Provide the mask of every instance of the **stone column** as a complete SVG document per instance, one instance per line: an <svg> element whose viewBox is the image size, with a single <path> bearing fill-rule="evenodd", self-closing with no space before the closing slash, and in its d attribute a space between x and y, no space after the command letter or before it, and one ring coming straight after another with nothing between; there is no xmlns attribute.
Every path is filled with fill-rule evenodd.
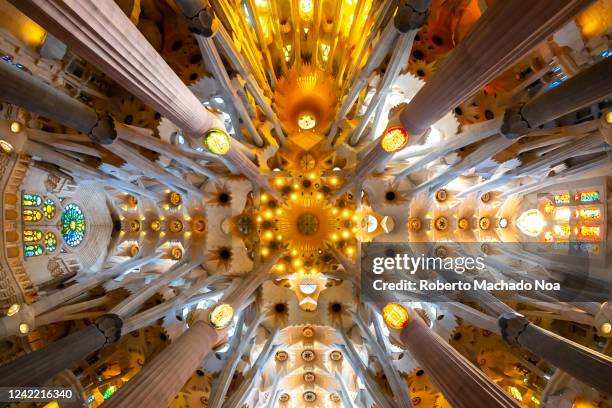
<svg viewBox="0 0 612 408"><path fill-rule="evenodd" d="M350 312L354 322L356 322L367 344L382 367L390 387L395 397L395 401L398 407L411 408L410 400L411 401L409 390L405 383L400 377L398 372L393 365L391 357L370 331L369 326L366 324L358 313Z"/></svg>
<svg viewBox="0 0 612 408"><path fill-rule="evenodd" d="M11 0L14 5L71 48L78 54L110 77L123 87L177 125L187 134L194 137L200 137L211 128L219 128L221 125L219 120L203 106L123 12L113 1L78 0Z"/></svg>
<svg viewBox="0 0 612 408"><path fill-rule="evenodd" d="M97 112L92 108L61 91L47 84L28 73L9 64L2 62L0 66L0 100L22 107L27 110L33 112L88 135L93 140L99 143L109 143L116 137L111 120L107 114Z"/></svg>
<svg viewBox="0 0 612 408"><path fill-rule="evenodd" d="M30 305L20 305L20 309L18 313L12 316L5 316L0 319L0 338L18 334L20 323L27 323L31 329L37 327L36 317L52 310L70 300L94 288L102 283L134 268L138 267L158 258L161 255L155 254L149 256L133 259L109 269L103 270L93 273L82 271L83 276L78 277L78 282L68 287L43 297Z"/></svg>
<svg viewBox="0 0 612 408"><path fill-rule="evenodd" d="M547 38L589 4L591 0L545 0L527 3L522 0L497 1L490 6L472 28L468 34L451 52L449 56L430 81L425 84L405 108L401 112L401 123L412 137L420 137L434 123L493 79L510 65Z"/></svg>
<svg viewBox="0 0 612 408"><path fill-rule="evenodd" d="M197 368L203 359L225 335L225 330L216 330L205 321L208 313L204 312L198 314L194 322L187 331L180 336L178 340L165 349L149 363L145 365L139 373L125 385L105 404L107 408L124 408L140 406L145 406L149 408L167 408L181 388ZM246 301L267 277L267 273L276 262L276 257L269 262L253 270L235 291L223 298L219 303L229 303L236 312L241 309Z"/></svg>
<svg viewBox="0 0 612 408"><path fill-rule="evenodd" d="M179 338L143 367L141 371L125 385L104 404L108 408L126 408L133 407L166 408L170 405L176 395L200 364L203 359L222 338L222 334L203 321L197 320Z"/></svg>
<svg viewBox="0 0 612 408"><path fill-rule="evenodd" d="M612 358L545 330L531 323L523 316L517 313L505 313L499 317L499 325L504 339L512 345L523 347L579 380L601 392L612 395Z"/></svg>
<svg viewBox="0 0 612 408"><path fill-rule="evenodd" d="M517 408L521 405L486 376L481 370L476 367L443 339L433 332L416 313L411 311L409 325L400 332L400 338L402 343L446 398L450 405L457 408L490 407L508 407Z"/></svg>
<svg viewBox="0 0 612 408"><path fill-rule="evenodd" d="M24 143L23 150L33 156L37 156L46 161L55 164L71 173L76 179L85 180L93 180L104 181L105 185L129 192L137 195L157 199L159 195L154 192L150 191L126 181L118 179L95 168L89 166L66 155L55 150L51 147L45 144L39 143L32 140L29 140Z"/></svg>
<svg viewBox="0 0 612 408"><path fill-rule="evenodd" d="M138 145L166 156L171 159L175 160L180 164L201 175L213 179L217 178L216 174L206 168L190 158L186 156L185 152L176 146L164 142L160 139L152 135L153 132L149 129L141 128L130 126L116 122L115 127L118 139Z"/></svg>
<svg viewBox="0 0 612 408"><path fill-rule="evenodd" d="M355 348L354 344L341 327L337 327L336 329L345 344L340 346L343 351L355 373L363 383L367 391L379 407L384 408L393 408L394 404L389 399L390 396L382 391L378 384L374 381L372 379L368 372L367 368L361 359Z"/></svg>
<svg viewBox="0 0 612 408"><path fill-rule="evenodd" d="M151 161L143 156L139 152L122 140L119 139L110 144L103 146L108 150L127 162L132 164L140 170L144 176L156 179L160 182L168 186L172 189L179 189L189 193L200 199L203 199L203 193L198 189L183 179L167 171L158 164Z"/></svg>
<svg viewBox="0 0 612 408"><path fill-rule="evenodd" d="M3 386L42 386L60 372L75 365L81 360L100 348L117 341L120 337L122 322L117 315L108 314L100 317L91 325L84 329L69 335L40 349L20 357L0 367L0 376Z"/></svg>
<svg viewBox="0 0 612 408"><path fill-rule="evenodd" d="M504 124L501 131L507 136L519 136L546 123L583 107L588 106L612 95L612 59L607 58L594 65L563 82L558 86L539 95L521 107L517 107L506 112Z"/></svg>

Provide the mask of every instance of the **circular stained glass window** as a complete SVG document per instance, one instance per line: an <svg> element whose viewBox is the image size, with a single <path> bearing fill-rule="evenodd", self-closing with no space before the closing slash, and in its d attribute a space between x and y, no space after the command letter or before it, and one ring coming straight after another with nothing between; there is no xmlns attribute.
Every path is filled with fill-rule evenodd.
<svg viewBox="0 0 612 408"><path fill-rule="evenodd" d="M67 245L71 247L76 247L83 241L86 230L86 222L85 217L81 209L78 205L71 203L64 208L61 217L61 228L62 236Z"/></svg>

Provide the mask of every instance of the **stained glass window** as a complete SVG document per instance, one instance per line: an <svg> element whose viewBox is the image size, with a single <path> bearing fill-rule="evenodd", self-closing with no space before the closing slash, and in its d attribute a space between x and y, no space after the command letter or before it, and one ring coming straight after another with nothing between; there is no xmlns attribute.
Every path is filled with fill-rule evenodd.
<svg viewBox="0 0 612 408"><path fill-rule="evenodd" d="M41 240L42 238L42 232L38 230L24 230L23 233L23 241L28 243L37 242Z"/></svg>
<svg viewBox="0 0 612 408"><path fill-rule="evenodd" d="M554 197L555 203L558 205L562 205L571 203L570 202L570 197L569 193L563 193L559 194L556 194Z"/></svg>
<svg viewBox="0 0 612 408"><path fill-rule="evenodd" d="M584 202L588 202L599 201L600 199L600 193L597 191L587 191L583 192L580 192L575 194L575 201Z"/></svg>
<svg viewBox="0 0 612 408"><path fill-rule="evenodd" d="M23 212L23 220L26 221L32 221L36 222L42 220L43 215L41 211L34 209L24 209Z"/></svg>
<svg viewBox="0 0 612 408"><path fill-rule="evenodd" d="M575 215L576 213L576 218L579 218L583 220L600 220L601 216L601 212L599 208L595 207L584 207L577 210L576 209Z"/></svg>
<svg viewBox="0 0 612 408"><path fill-rule="evenodd" d="M24 245L24 256L27 257L33 257L42 255L44 253L44 249L42 245L38 244L33 245L31 244L28 244Z"/></svg>
<svg viewBox="0 0 612 408"><path fill-rule="evenodd" d="M53 200L46 198L44 202L43 210L44 214L47 219L51 219L55 217L56 211L56 206Z"/></svg>
<svg viewBox="0 0 612 408"><path fill-rule="evenodd" d="M73 203L69 203L63 210L61 217L62 236L67 245L71 247L76 247L81 243L84 237L86 229L86 221L83 213L80 207Z"/></svg>
<svg viewBox="0 0 612 408"><path fill-rule="evenodd" d="M49 233L45 234L44 243L46 249L48 253L54 252L56 250L57 246L57 240L56 235L52 232L47 232Z"/></svg>
<svg viewBox="0 0 612 408"><path fill-rule="evenodd" d="M34 207L39 206L42 204L42 200L40 196L26 193L22 193L22 205L25 207Z"/></svg>

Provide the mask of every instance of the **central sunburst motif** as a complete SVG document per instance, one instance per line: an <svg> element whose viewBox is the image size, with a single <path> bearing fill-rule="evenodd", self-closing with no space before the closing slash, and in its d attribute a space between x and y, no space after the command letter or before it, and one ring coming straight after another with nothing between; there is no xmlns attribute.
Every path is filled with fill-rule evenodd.
<svg viewBox="0 0 612 408"><path fill-rule="evenodd" d="M332 257L329 251L332 248L351 258L355 253L359 233L360 217L356 212L354 202L347 196L334 204L328 203L329 196L338 183L337 177L317 178L312 172L304 176L298 176L294 178L276 178L274 184L287 201L283 205L266 194L262 194L259 212L257 219L259 235L261 239L261 254L265 257L282 250L284 255L276 265L276 271L281 273L290 272L314 272L327 270Z"/></svg>
<svg viewBox="0 0 612 408"><path fill-rule="evenodd" d="M329 205L327 205L322 196L316 197L312 197L308 195L300 197L296 200L290 200L287 208L278 219L277 225L278 231L285 239L289 243L290 249L295 249L299 252L308 255L317 250L322 248L326 241L330 241L334 235L342 234L341 218L334 214L334 209Z"/></svg>

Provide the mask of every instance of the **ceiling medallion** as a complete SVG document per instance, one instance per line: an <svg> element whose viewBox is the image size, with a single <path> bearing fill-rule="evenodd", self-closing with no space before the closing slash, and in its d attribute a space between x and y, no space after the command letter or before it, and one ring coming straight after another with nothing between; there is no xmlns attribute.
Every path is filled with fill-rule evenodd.
<svg viewBox="0 0 612 408"><path fill-rule="evenodd" d="M443 189L441 189L436 192L435 197L438 202L442 202L446 201L448 197L448 193L447 190Z"/></svg>
<svg viewBox="0 0 612 408"><path fill-rule="evenodd" d="M228 135L224 131L216 129L210 129L204 136L204 144L207 149L214 154L219 155L224 155L228 153L231 147L231 141Z"/></svg>
<svg viewBox="0 0 612 408"><path fill-rule="evenodd" d="M444 216L439 216L441 217L436 218L434 222L434 227L439 231L444 231L448 228L449 224L449 223L448 219Z"/></svg>
<svg viewBox="0 0 612 408"><path fill-rule="evenodd" d="M233 320L234 314L234 310L232 306L228 304L219 304L210 312L209 317L209 321L213 328L218 330L223 329L229 326Z"/></svg>
<svg viewBox="0 0 612 408"><path fill-rule="evenodd" d="M389 303L384 307L382 311L383 319L387 326L392 329L396 330L400 330L408 326L409 320L409 315L407 309L401 305L397 303Z"/></svg>
<svg viewBox="0 0 612 408"><path fill-rule="evenodd" d="M275 357L276 361L281 362L288 360L289 356L287 352L283 350L280 350L276 352Z"/></svg>
<svg viewBox="0 0 612 408"><path fill-rule="evenodd" d="M391 153L397 152L402 149L407 145L408 141L408 132L404 128L400 127L393 127L386 130L383 135L381 139L381 145L384 151Z"/></svg>
<svg viewBox="0 0 612 408"><path fill-rule="evenodd" d="M315 352L312 350L303 350L301 354L301 358L306 362L311 362L315 360L316 356Z"/></svg>
<svg viewBox="0 0 612 408"><path fill-rule="evenodd" d="M306 391L305 393L304 391L303 397L304 401L309 402L314 402L317 398L317 394L312 391Z"/></svg>

